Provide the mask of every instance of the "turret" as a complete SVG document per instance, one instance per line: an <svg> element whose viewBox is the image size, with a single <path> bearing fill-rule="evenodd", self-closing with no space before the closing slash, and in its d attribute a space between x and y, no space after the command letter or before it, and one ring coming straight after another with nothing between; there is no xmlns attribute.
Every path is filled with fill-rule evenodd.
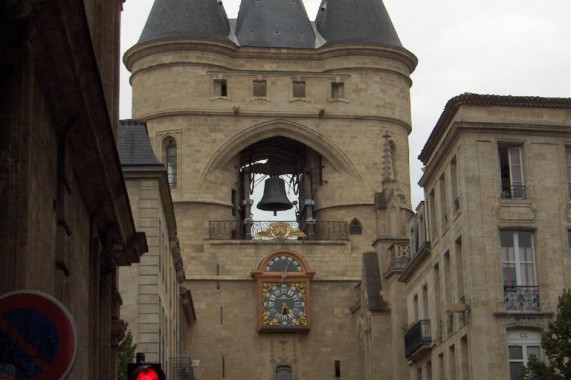
<svg viewBox="0 0 571 380"><path fill-rule="evenodd" d="M371 44L386 45L398 47L402 47L401 43L382 0L322 0L315 22L318 31L325 38L327 45L344 43L361 44Z"/></svg>
<svg viewBox="0 0 571 380"><path fill-rule="evenodd" d="M238 41L241 46L298 48L315 48L315 35L302 1L298 0L242 0L236 24L236 34Z"/></svg>
<svg viewBox="0 0 571 380"><path fill-rule="evenodd" d="M154 40L168 38L203 38L229 41L228 37L230 32L229 23L222 2L214 0L156 0L153 6L138 43L142 43Z"/></svg>

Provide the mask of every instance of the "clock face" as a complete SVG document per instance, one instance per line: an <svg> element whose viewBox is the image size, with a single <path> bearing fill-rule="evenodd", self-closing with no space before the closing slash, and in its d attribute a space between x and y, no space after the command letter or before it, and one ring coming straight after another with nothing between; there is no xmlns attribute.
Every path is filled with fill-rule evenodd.
<svg viewBox="0 0 571 380"><path fill-rule="evenodd" d="M267 264L264 271L271 272L269 271L278 272L302 272L302 268L300 263L296 259L291 256L287 255L280 255L272 258Z"/></svg>
<svg viewBox="0 0 571 380"><path fill-rule="evenodd" d="M307 326L305 294L305 283L265 283L263 286L263 313L264 311L263 322L264 326L277 327L298 327Z"/></svg>

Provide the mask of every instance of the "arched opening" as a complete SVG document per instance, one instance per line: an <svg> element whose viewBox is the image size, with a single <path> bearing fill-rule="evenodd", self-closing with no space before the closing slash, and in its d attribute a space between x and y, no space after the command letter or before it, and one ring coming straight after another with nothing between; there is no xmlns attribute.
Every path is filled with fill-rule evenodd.
<svg viewBox="0 0 571 380"><path fill-rule="evenodd" d="M163 160L166 166L167 172L168 183L171 188L177 188L177 144L174 138L169 136L163 140L163 146L164 158Z"/></svg>
<svg viewBox="0 0 571 380"><path fill-rule="evenodd" d="M362 233L362 225L360 221L356 218L355 218L350 222L349 227L349 234L352 235L361 235Z"/></svg>
<svg viewBox="0 0 571 380"><path fill-rule="evenodd" d="M291 366L287 365L278 365L276 368L276 380L292 380L293 378L293 374Z"/></svg>

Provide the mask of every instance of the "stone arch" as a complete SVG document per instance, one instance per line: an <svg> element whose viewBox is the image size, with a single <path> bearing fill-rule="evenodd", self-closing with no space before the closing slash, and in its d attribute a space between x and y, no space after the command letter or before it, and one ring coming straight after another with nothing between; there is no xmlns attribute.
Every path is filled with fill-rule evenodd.
<svg viewBox="0 0 571 380"><path fill-rule="evenodd" d="M254 125L247 129L239 133L220 147L206 166L201 176L201 183L208 173L221 167L227 163L233 157L239 154L243 149L256 142L277 136L286 137L297 141L311 148L324 157L337 170L345 172L356 178L360 182L364 181L345 154L334 144L324 136L302 124L286 120L277 119Z"/></svg>

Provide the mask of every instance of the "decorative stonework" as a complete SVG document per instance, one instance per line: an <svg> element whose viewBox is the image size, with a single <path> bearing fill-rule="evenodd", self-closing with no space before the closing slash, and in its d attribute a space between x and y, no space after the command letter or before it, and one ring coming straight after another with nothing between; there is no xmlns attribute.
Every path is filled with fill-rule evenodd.
<svg viewBox="0 0 571 380"><path fill-rule="evenodd" d="M536 216L536 210L530 205L508 205L504 204L499 206L498 212L498 216L500 220L507 222L530 222L535 220Z"/></svg>

